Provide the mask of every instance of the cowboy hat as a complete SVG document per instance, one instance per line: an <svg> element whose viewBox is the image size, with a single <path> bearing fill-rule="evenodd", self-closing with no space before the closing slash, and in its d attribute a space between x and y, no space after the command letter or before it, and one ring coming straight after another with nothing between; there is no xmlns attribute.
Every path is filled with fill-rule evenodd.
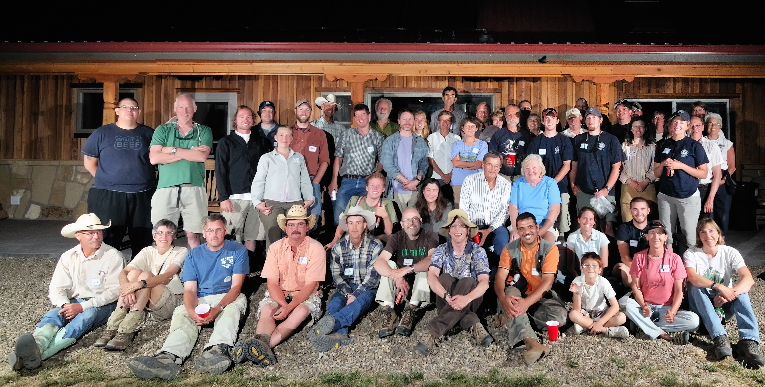
<svg viewBox="0 0 765 387"><path fill-rule="evenodd" d="M368 230L372 231L375 227L376 221L376 217L371 211L363 209L361 206L354 206L339 215L339 225L343 231L348 232L347 228L346 219L349 216L363 216L366 222Z"/></svg>
<svg viewBox="0 0 765 387"><path fill-rule="evenodd" d="M106 225L102 225L100 218L93 213L88 213L80 216L75 223L68 224L62 228L61 235L68 238L74 238L76 233L80 231L91 230L102 230L110 227L111 221Z"/></svg>
<svg viewBox="0 0 765 387"><path fill-rule="evenodd" d="M282 230L286 232L286 224L287 220L295 220L300 219L307 220L309 230L313 228L316 222L316 218L314 214L312 214L309 217L305 208L301 205L293 205L287 212L286 216L283 214L279 214L277 217L277 222L279 226Z"/></svg>
<svg viewBox="0 0 765 387"><path fill-rule="evenodd" d="M478 227L473 223L469 221L467 213L461 209L454 209L448 213L447 221L444 225L439 228L439 234L445 237L449 237L449 230L451 225L458 216L469 229L469 237L471 238L475 236L478 232Z"/></svg>

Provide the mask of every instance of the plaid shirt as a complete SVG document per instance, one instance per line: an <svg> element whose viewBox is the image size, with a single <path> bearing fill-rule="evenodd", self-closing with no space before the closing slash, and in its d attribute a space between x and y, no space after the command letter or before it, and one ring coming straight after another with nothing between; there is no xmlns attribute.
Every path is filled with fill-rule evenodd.
<svg viewBox="0 0 765 387"><path fill-rule="evenodd" d="M374 262L382 251L383 246L379 241L369 234L365 232L359 247L355 249L351 242L348 233L344 237L333 246L331 253L332 257L331 264L331 268L332 276L338 290L345 296L352 295L356 297L367 290L378 288L380 276L373 267ZM356 286L355 292L349 284L349 283Z"/></svg>
<svg viewBox="0 0 765 387"><path fill-rule="evenodd" d="M379 160L383 142L385 138L383 134L375 130L370 129L367 135L361 135L357 128L351 128L340 136L336 141L336 147L335 156L344 158L339 171L339 176L350 175L368 176L375 171Z"/></svg>

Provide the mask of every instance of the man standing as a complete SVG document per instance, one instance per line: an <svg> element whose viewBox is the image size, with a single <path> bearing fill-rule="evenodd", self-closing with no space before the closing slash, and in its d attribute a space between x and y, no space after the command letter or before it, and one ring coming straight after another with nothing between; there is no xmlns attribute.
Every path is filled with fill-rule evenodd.
<svg viewBox="0 0 765 387"><path fill-rule="evenodd" d="M505 111L505 115L507 126L507 130L498 130L493 136L488 145L490 151L496 152L502 156L500 173L509 180L510 177L520 174L520 165L525 155L526 148L530 140L528 133L520 130L520 110L517 105L511 104L506 107Z"/></svg>
<svg viewBox="0 0 765 387"><path fill-rule="evenodd" d="M275 140L276 130L280 125L274 120L275 114L275 105L270 101L264 101L260 103L258 110L258 114L261 120L254 128L257 134L267 139L270 144L275 148L276 144Z"/></svg>
<svg viewBox="0 0 765 387"><path fill-rule="evenodd" d="M310 208L310 212L315 215L317 220L316 224L321 224L322 195L321 182L330 163L327 137L325 132L309 123L312 108L308 100L302 99L296 102L295 110L297 122L293 127L293 140L290 148L304 156L309 176L312 184L314 197L315 199Z"/></svg>
<svg viewBox="0 0 765 387"><path fill-rule="evenodd" d="M118 276L124 265L124 259L119 251L102 242L103 232L109 225L102 225L101 221L95 214L89 213L79 217L76 222L64 226L61 231L63 237L78 239L79 245L63 253L58 261L50 283L48 296L54 307L43 316L32 334L22 334L16 341L14 351L9 354L9 364L13 370L34 369L40 367L43 361L75 343L75 341L90 331L104 324L114 310L120 290Z"/></svg>
<svg viewBox="0 0 765 387"><path fill-rule="evenodd" d="M334 204L334 224L338 224L339 216L345 209L352 196L366 196L366 177L374 172L378 172L383 168L379 161L380 153L385 136L381 132L374 130L370 130L370 121L371 115L368 107L363 104L358 104L352 109L357 124L357 128L351 128L342 135L337 143L331 183L328 187L329 194L336 193ZM338 185L338 180L342 177L341 186Z"/></svg>
<svg viewBox="0 0 765 387"><path fill-rule="evenodd" d="M624 286L631 287L632 278L630 274L630 269L633 258L635 254L648 248L649 246L645 236L646 229L650 212L650 207L648 201L641 197L635 197L630 202L630 212L632 216L632 220L621 224L617 229L616 233L617 245L621 260L615 267L613 273L615 277L620 277Z"/></svg>
<svg viewBox="0 0 765 387"><path fill-rule="evenodd" d="M217 191L222 213L227 214L228 218L227 233L231 233L233 229L236 233L237 240L243 241L246 248L251 252L255 251L256 239L265 239L265 232L259 218L257 209L252 205L251 184L257 170L258 161L262 155L271 151L272 147L268 140L256 134L252 136L254 113L248 106L240 105L237 110L234 122L235 131L219 141L216 153L215 174Z"/></svg>
<svg viewBox="0 0 765 387"><path fill-rule="evenodd" d="M618 179L623 158L623 152L620 144L615 136L601 130L600 126L603 121L602 115L598 108L589 108L586 115L586 124L589 132L575 136L573 143L573 161L569 176L571 191L577 198L577 212L584 206L589 206L592 198L605 197L615 209L604 216L606 222L605 233L614 236L613 222L617 220L618 210L613 191L614 186Z"/></svg>
<svg viewBox="0 0 765 387"><path fill-rule="evenodd" d="M461 124L465 117L465 112L456 109L455 104L458 98L457 91L454 87L448 86L442 90L442 99L444 103L444 108L435 111L431 114L430 123L430 127L434 128L438 127L438 121L440 113L443 111L451 112L454 119L451 124L450 131L459 136L461 129Z"/></svg>
<svg viewBox="0 0 765 387"><path fill-rule="evenodd" d="M476 106L475 117L481 122L481 126L479 129L479 133L482 133L482 130L493 124L491 123L490 116L491 112L489 106L487 102L481 102Z"/></svg>
<svg viewBox="0 0 765 387"><path fill-rule="evenodd" d="M541 156L546 170L546 175L556 180L561 194L561 209L558 222L559 231L563 233L570 231L571 220L568 209L570 197L568 191L568 174L573 156L573 151L570 139L562 134L557 132L557 126L559 122L557 111L553 108L547 108L542 112L544 131L541 135L537 136L531 140L526 152L528 154L537 154Z"/></svg>
<svg viewBox="0 0 765 387"><path fill-rule="evenodd" d="M532 113L532 105L530 101L526 100L521 100L517 105L519 109L520 125L521 130L525 131L529 131L528 120Z"/></svg>
<svg viewBox="0 0 765 387"><path fill-rule="evenodd" d="M311 122L311 125L323 130L328 134L328 142L336 145L341 135L347 128L343 125L334 121L334 115L338 108L335 94L329 94L325 97L320 96L315 99L315 104L321 109L321 117ZM332 140L333 141L329 141L330 135Z"/></svg>
<svg viewBox="0 0 765 387"><path fill-rule="evenodd" d="M691 115L699 118L704 119L707 114L707 108L706 104L702 101L696 101L692 104L692 108Z"/></svg>
<svg viewBox="0 0 765 387"><path fill-rule="evenodd" d="M444 335L453 327L459 324L462 329L469 333L475 345L485 347L494 341L481 323L477 314L484 295L489 286L489 266L486 252L470 239L478 233L477 226L469 221L466 213L460 209L449 211L446 224L439 229L440 234L451 239L434 250L428 272L428 283L431 289L436 295L437 316L430 321L426 332L422 334L415 349L423 356L436 353Z"/></svg>
<svg viewBox="0 0 765 387"><path fill-rule="evenodd" d="M510 198L511 184L507 179L498 179L501 163L501 156L494 152L488 152L483 159L483 172L476 173L468 176L464 180L460 194L460 208L466 212L469 220L478 225L480 237L479 245L483 246L488 236L493 235L493 246L487 249L497 255L509 241L509 233L505 225L508 215L508 202Z"/></svg>
<svg viewBox="0 0 765 387"><path fill-rule="evenodd" d="M277 219L279 226L288 235L269 246L265 264L261 276L267 280L267 291L264 298L259 303L256 315L258 320L255 337L237 344L234 353L234 361L241 362L246 358L263 367L275 364L277 360L271 349L288 338L306 319L310 317L309 326L321 316L321 292L318 284L324 280L326 272L326 253L321 243L307 236L308 230L314 227L315 215L308 216L303 206L295 205L284 215L280 214Z"/></svg>
<svg viewBox="0 0 765 387"><path fill-rule="evenodd" d="M452 133L450 130L454 118L452 113L447 111L443 111L437 116L439 130L427 137L429 147L428 160L433 169L433 178L439 181L439 184L443 186L449 186L451 179L453 166L451 155L451 149L453 144L461 139L459 135Z"/></svg>
<svg viewBox="0 0 765 387"><path fill-rule="evenodd" d="M582 115L578 108L573 108L566 111L566 116L568 127L561 133L566 136L573 139L577 135L584 133L584 129L581 124L582 124Z"/></svg>
<svg viewBox="0 0 765 387"><path fill-rule="evenodd" d="M375 122L371 123L371 127L381 133L386 137L398 131L400 127L395 122L391 122L389 118L392 110L392 103L389 99L381 98L375 103L375 110L377 118Z"/></svg>
<svg viewBox="0 0 765 387"><path fill-rule="evenodd" d="M617 102L614 106L617 122L612 125L609 132L617 138L620 144L624 142L627 132L631 130L631 122L633 115L633 106L629 101L622 99Z"/></svg>
<svg viewBox="0 0 765 387"><path fill-rule="evenodd" d="M348 335L349 328L361 314L367 311L373 304L380 277L373 265L382 250L382 243L367 232L373 230L375 223L375 217L373 213L358 206L353 206L340 216L340 227L348 233L332 247L331 254L332 259L330 266L333 278L337 289L327 303L326 314L309 333L309 340L317 351L326 352L335 346L348 345L351 341Z"/></svg>
<svg viewBox="0 0 765 387"><path fill-rule="evenodd" d="M414 116L410 110L402 110L399 114L399 131L387 137L383 143L381 155L381 162L387 175L387 185L392 187L393 199L402 210L409 207L413 207L417 197L417 188L427 171L428 161L427 157L428 151L428 146L423 138L419 136L414 136L412 130L414 126Z"/></svg>
<svg viewBox="0 0 765 387"><path fill-rule="evenodd" d="M133 256L152 243L151 228L151 200L157 185L155 170L149 159L149 146L153 133L152 129L137 122L140 112L138 104L132 97L120 100L116 109L117 122L100 127L93 132L87 140L83 149L85 168L96 178L88 194L88 211L101 218L110 220L111 227L104 232L104 243L119 249L126 231L129 236Z"/></svg>
<svg viewBox="0 0 765 387"><path fill-rule="evenodd" d="M167 123L157 127L152 138L149 157L152 164L158 165L159 179L157 189L151 200L151 220L153 225L161 219L167 219L178 225L178 218L182 215L189 248L197 247L200 243L198 234L202 232L203 224L202 220L207 213L207 198L204 181L205 168L204 163L210 153L213 140L211 128L192 121L197 108L194 100L188 93L177 96L174 105L176 116Z"/></svg>
<svg viewBox="0 0 765 387"><path fill-rule="evenodd" d="M508 343L511 347L521 341L525 343L524 363L531 365L548 354L551 348L539 342L531 324L531 317L537 330L542 330L548 321L558 321L562 327L567 319L567 310L563 302L550 291L558 269L559 255L556 245L543 239L538 235L539 227L533 214L526 212L518 215L516 222L517 233L520 237L508 245L502 250L499 267L494 282L494 289L502 310L502 320L508 319L504 325L508 334Z"/></svg>
<svg viewBox="0 0 765 387"><path fill-rule="evenodd" d="M225 240L227 220L220 214L211 214L204 219L204 236L207 242L190 250L184 264L182 275L184 291L184 303L175 309L170 326L170 331L159 353L153 356L138 356L128 361L128 366L136 376L142 379L160 378L171 379L179 372L182 362L192 352L202 326L214 323L214 329L202 353L195 361L195 368L200 372L220 374L231 368L231 348L236 340L239 322L247 307L247 300L241 290L245 277L249 272L249 264L245 247L238 242ZM207 307L205 311L197 307Z"/></svg>
<svg viewBox="0 0 765 387"><path fill-rule="evenodd" d="M380 275L380 285L375 300L382 306L383 324L377 335L382 338L396 334L407 336L411 334L418 309L428 303L430 299L430 289L428 285L428 269L434 249L438 246L438 236L429 229L422 228L422 220L416 208L407 208L402 214L402 230L392 235L380 256L374 263L375 268ZM399 326L395 325L397 318L396 303L410 301L404 308Z"/></svg>
<svg viewBox="0 0 765 387"><path fill-rule="evenodd" d="M705 126L702 118L695 115L690 118L690 124L689 135L692 139L700 142L704 149L709 161L707 168L707 174L704 178L699 180L699 184L698 188L702 205L699 218L712 218L714 211L714 200L722 180L722 169L723 158L717 143L704 137L703 133ZM688 231L693 233L693 230Z"/></svg>

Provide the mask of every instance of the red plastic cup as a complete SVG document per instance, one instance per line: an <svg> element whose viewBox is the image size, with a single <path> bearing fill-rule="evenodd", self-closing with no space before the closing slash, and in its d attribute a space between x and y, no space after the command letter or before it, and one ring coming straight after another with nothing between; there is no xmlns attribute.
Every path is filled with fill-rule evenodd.
<svg viewBox="0 0 765 387"><path fill-rule="evenodd" d="M506 156L509 161L510 161L510 165L515 165L516 158L516 154L515 153L511 153Z"/></svg>
<svg viewBox="0 0 765 387"><path fill-rule="evenodd" d="M481 239L481 235L482 234L478 233L472 237L472 241L476 243L477 244L479 244Z"/></svg>
<svg viewBox="0 0 765 387"><path fill-rule="evenodd" d="M546 326L547 324L548 332L548 339L551 341L557 341L559 336L559 322L557 321L547 321Z"/></svg>
<svg viewBox="0 0 765 387"><path fill-rule="evenodd" d="M201 318L205 318L209 316L211 308L209 304L199 304L195 309L195 311L198 315Z"/></svg>

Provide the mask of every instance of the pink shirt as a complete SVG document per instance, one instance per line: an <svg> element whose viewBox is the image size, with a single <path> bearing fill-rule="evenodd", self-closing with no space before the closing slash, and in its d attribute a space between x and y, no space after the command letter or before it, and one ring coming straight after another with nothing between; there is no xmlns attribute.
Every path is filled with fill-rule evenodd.
<svg viewBox="0 0 765 387"><path fill-rule="evenodd" d="M294 254L286 237L275 242L269 247L264 267L261 274L262 278L278 280L280 288L287 294L299 291L307 282L324 281L326 273L326 253L321 243L309 237L305 237L304 241L300 244Z"/></svg>
<svg viewBox="0 0 765 387"><path fill-rule="evenodd" d="M687 278L687 274L681 258L677 254L666 252L664 258L648 259L648 250L644 250L635 254L630 270L630 275L639 278L644 300L648 303L654 305L663 305L668 306L672 304L674 284L675 280Z"/></svg>

